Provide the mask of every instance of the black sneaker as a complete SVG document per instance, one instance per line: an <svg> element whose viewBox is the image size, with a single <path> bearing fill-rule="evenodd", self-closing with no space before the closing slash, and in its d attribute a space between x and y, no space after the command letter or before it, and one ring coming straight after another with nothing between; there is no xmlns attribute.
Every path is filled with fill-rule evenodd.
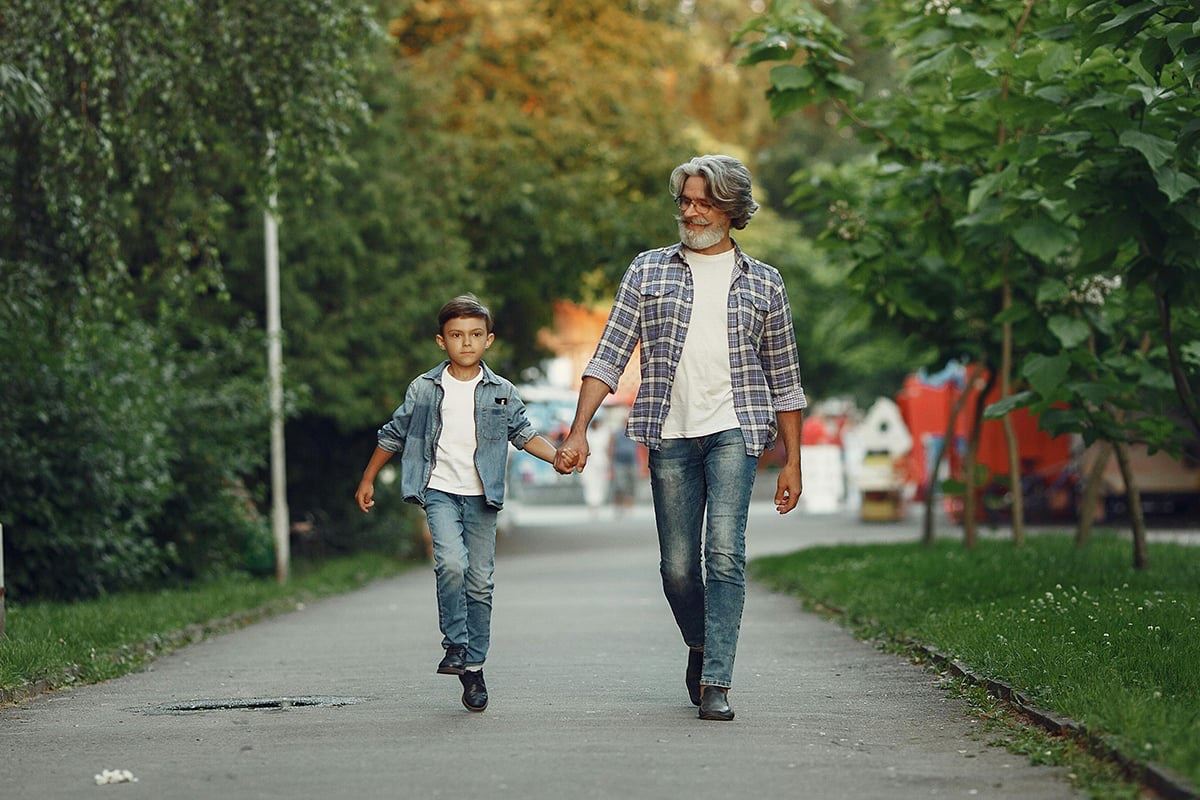
<svg viewBox="0 0 1200 800"><path fill-rule="evenodd" d="M734 713L729 704L727 695L728 688L714 686L704 686L698 715L701 720L731 721L734 717Z"/></svg>
<svg viewBox="0 0 1200 800"><path fill-rule="evenodd" d="M446 652L443 658L438 665L436 672L440 674L446 674L461 675L464 671L466 652L467 648L462 645L451 645L446 648Z"/></svg>
<svg viewBox="0 0 1200 800"><path fill-rule="evenodd" d="M462 703L470 712L481 712L486 709L488 702L488 694L482 670L464 670L459 677L464 689L462 697Z"/></svg>
<svg viewBox="0 0 1200 800"><path fill-rule="evenodd" d="M685 682L691 702L694 706L699 706L701 702L700 680L702 675L703 657L703 650L689 649L688 665L685 675Z"/></svg>

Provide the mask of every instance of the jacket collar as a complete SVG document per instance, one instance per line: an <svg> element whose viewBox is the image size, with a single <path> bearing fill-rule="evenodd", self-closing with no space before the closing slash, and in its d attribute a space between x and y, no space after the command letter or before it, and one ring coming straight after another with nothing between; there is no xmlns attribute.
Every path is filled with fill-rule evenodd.
<svg viewBox="0 0 1200 800"><path fill-rule="evenodd" d="M736 241L731 239L735 258L735 263L741 272L745 273L749 271L749 266L747 258ZM678 242L666 248L666 253L669 258L683 262L685 261L682 251L685 247L682 242Z"/></svg>
<svg viewBox="0 0 1200 800"><path fill-rule="evenodd" d="M446 359L437 366L423 374L421 377L432 381L436 384L441 385L443 373L450 363L449 359ZM482 383L499 384L500 382L496 374L489 368L485 362L481 361L480 365L482 372Z"/></svg>

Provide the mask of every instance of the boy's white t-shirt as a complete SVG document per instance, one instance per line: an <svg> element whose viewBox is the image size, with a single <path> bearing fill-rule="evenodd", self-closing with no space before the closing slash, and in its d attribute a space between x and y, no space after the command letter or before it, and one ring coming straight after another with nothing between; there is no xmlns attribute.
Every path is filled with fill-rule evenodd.
<svg viewBox="0 0 1200 800"><path fill-rule="evenodd" d="M437 445L434 467L428 484L430 488L453 494L468 496L484 495L485 491L474 461L477 444L475 420L475 390L482 378L482 369L470 381L461 381L453 377L447 368L442 374L443 399L441 405L442 428Z"/></svg>
<svg viewBox="0 0 1200 800"><path fill-rule="evenodd" d="M692 273L694 293L692 314L671 389L670 406L663 427L663 438L692 438L741 427L736 415L732 386L728 339L728 301L735 265L735 254L733 249L714 255L704 255L685 248L681 251Z"/></svg>

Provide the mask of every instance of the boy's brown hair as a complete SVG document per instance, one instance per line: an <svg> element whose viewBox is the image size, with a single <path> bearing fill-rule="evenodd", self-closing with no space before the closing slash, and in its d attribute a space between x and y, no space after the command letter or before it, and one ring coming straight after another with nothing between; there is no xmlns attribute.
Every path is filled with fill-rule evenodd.
<svg viewBox="0 0 1200 800"><path fill-rule="evenodd" d="M438 315L439 334L443 333L445 324L451 320L461 318L484 318L487 333L493 333L494 321L491 312L475 295L468 293L456 297L447 302L441 309Z"/></svg>

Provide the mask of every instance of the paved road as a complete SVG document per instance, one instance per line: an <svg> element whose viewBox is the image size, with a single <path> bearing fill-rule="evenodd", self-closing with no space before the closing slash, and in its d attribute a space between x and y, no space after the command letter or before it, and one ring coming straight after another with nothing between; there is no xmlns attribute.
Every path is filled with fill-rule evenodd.
<svg viewBox="0 0 1200 800"><path fill-rule="evenodd" d="M992 797L1054 798L1075 796L1059 769L1030 766L1025 759L986 745L960 703L946 696L929 673L853 639L835 625L803 612L795 601L751 585L731 698L738 715L733 723L698 722L681 683L685 654L659 586L652 522L645 508L618 522L589 519L586 512L539 510L516 514L522 523L501 540L492 653L486 673L493 700L485 714L468 714L458 703L458 679L432 673L439 654L432 570L419 570L201 644L159 660L147 672L0 710L0 798L74 798L98 795L137 798L263 797L646 798L814 797L821 798ZM914 535L912 526L868 528L839 517L775 517L766 505L756 506L749 531L752 553L774 552L817 541L891 539ZM316 694L364 697L366 702L345 707L150 715L148 707L200 698L249 698ZM105 768L129 769L139 783L96 787L92 776Z"/></svg>

